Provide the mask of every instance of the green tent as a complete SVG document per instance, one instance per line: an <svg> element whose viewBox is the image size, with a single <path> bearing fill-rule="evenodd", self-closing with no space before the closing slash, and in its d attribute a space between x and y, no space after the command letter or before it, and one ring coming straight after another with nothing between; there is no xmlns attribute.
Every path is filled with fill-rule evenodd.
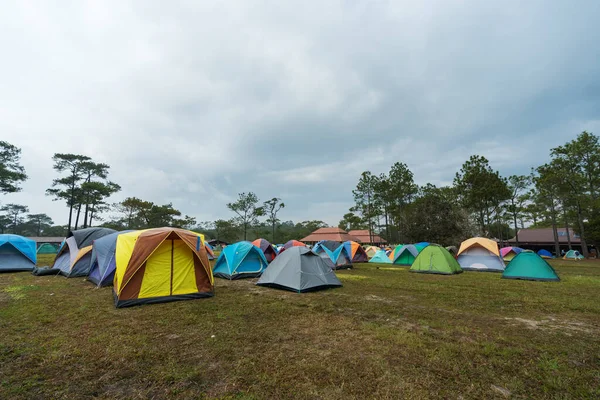
<svg viewBox="0 0 600 400"><path fill-rule="evenodd" d="M392 262L384 250L379 250L369 261L369 263L380 263L391 264Z"/></svg>
<svg viewBox="0 0 600 400"><path fill-rule="evenodd" d="M502 278L511 279L535 280L544 281L560 281L560 279L553 268L543 259L537 254L531 251L523 251L512 259L503 272Z"/></svg>
<svg viewBox="0 0 600 400"><path fill-rule="evenodd" d="M462 272L462 269L454 257L443 247L436 245L429 245L422 250L416 258L410 269L411 272L442 274L457 274Z"/></svg>
<svg viewBox="0 0 600 400"><path fill-rule="evenodd" d="M419 252L415 246L411 245L404 245L400 249L396 249L396 253L393 260L393 264L400 265L411 266L417 256L418 256Z"/></svg>
<svg viewBox="0 0 600 400"><path fill-rule="evenodd" d="M40 245L37 250L37 254L56 254L57 252L57 248L51 244L49 243L44 243Z"/></svg>

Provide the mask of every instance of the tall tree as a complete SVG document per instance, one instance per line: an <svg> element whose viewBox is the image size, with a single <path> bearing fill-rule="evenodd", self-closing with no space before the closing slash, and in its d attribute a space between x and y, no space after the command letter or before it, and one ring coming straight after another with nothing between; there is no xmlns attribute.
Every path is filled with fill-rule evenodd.
<svg viewBox="0 0 600 400"><path fill-rule="evenodd" d="M557 225L558 205L560 189L560 178L558 177L556 169L550 165L546 164L537 168L536 171L538 175L534 177L533 181L535 185L535 192L534 202L544 206L546 210L546 214L550 219L553 231L553 235L556 255L560 256L560 249Z"/></svg>
<svg viewBox="0 0 600 400"><path fill-rule="evenodd" d="M88 181L90 182L85 182L80 186L85 197L85 205L84 228L92 225L93 220L99 212L106 210L108 208L106 203L104 200L121 189L119 185L113 182L106 182Z"/></svg>
<svg viewBox="0 0 600 400"><path fill-rule="evenodd" d="M35 236L42 236L42 233L53 225L53 220L47 214L29 214L27 217L27 224L31 225L35 230Z"/></svg>
<svg viewBox="0 0 600 400"><path fill-rule="evenodd" d="M121 202L113 205L117 212L122 213L126 228L129 229L142 228L145 224L144 220L144 215L149 212L153 205L153 202L145 201L135 197L128 197Z"/></svg>
<svg viewBox="0 0 600 400"><path fill-rule="evenodd" d="M584 131L573 140L551 150L551 163L560 182L559 193L564 205L573 204L584 257L588 258L588 253L585 230L585 221L594 218L593 214L597 213L596 203L598 199L597 192L600 181L600 138L588 132Z"/></svg>
<svg viewBox="0 0 600 400"><path fill-rule="evenodd" d="M240 225L243 229L244 236L244 240L247 240L247 234L248 228L257 223L259 217L264 215L264 209L257 205L259 201L258 197L252 192L247 193L239 193L237 201L227 204L227 207L232 211L238 215L237 219Z"/></svg>
<svg viewBox="0 0 600 400"><path fill-rule="evenodd" d="M519 247L518 226L518 222L524 210L524 205L527 198L524 196L531 183L531 179L529 176L521 175L513 175L508 178L508 187L510 195L506 209L511 216L513 221L513 227L515 231L515 236L516 246Z"/></svg>
<svg viewBox="0 0 600 400"><path fill-rule="evenodd" d="M10 217L6 215L0 215L0 233L2 234L6 233L7 230L10 226L12 221Z"/></svg>
<svg viewBox="0 0 600 400"><path fill-rule="evenodd" d="M354 200L356 205L350 210L360 213L368 228L371 243L373 240L374 220L379 214L379 210L376 202L375 195L378 182L378 177L374 175L369 171L365 171L361 175L357 184L356 188L353 192Z"/></svg>
<svg viewBox="0 0 600 400"><path fill-rule="evenodd" d="M360 217L352 212L345 213L341 221L339 222L338 227L345 230L357 230L364 229L365 225Z"/></svg>
<svg viewBox="0 0 600 400"><path fill-rule="evenodd" d="M412 172L405 163L397 162L392 166L388 175L389 187L389 193L388 197L390 201L389 212L397 233L403 232L403 225L405 222L405 211L407 207L418 193L418 187L414 182L414 176ZM400 241L401 237L396 234L396 241Z"/></svg>
<svg viewBox="0 0 600 400"><path fill-rule="evenodd" d="M21 149L5 141L0 141L0 193L13 193L21 190L19 184L27 179L24 167L20 163Z"/></svg>
<svg viewBox="0 0 600 400"><path fill-rule="evenodd" d="M277 214L281 209L285 208L285 204L280 199L275 197L270 200L263 202L263 208L265 212L268 217L267 222L271 223L272 231L272 243L276 243L275 236L276 225L279 221Z"/></svg>
<svg viewBox="0 0 600 400"><path fill-rule="evenodd" d="M103 183L101 182L94 182L94 178L106 179L108 175L108 170L110 167L106 164L89 161L82 164L84 180L81 186L81 201L78 206L77 219L76 224L77 224L82 206L84 204L84 221L83 225L85 229L88 225L88 213L93 199L97 199L100 193L107 191L109 188L108 184L105 188L100 188L94 183ZM112 188L120 190L119 186L113 183L111 183ZM109 195L115 192L109 190Z"/></svg>
<svg viewBox="0 0 600 400"><path fill-rule="evenodd" d="M55 153L52 159L54 163L53 167L58 173L67 172L66 176L54 180L51 188L46 190L46 194L55 197L55 200L66 200L69 210L69 215L67 229L70 230L72 226L73 209L79 196L79 184L85 176L85 166L92 158L82 155Z"/></svg>
<svg viewBox="0 0 600 400"><path fill-rule="evenodd" d="M493 170L485 157L474 155L462 165L461 169L455 176L454 183L462 203L465 208L473 213L483 235L490 235L489 227L496 214L499 212L501 203L509 198L510 194L506 182L500 176L498 172Z"/></svg>
<svg viewBox="0 0 600 400"><path fill-rule="evenodd" d="M11 203L9 204L5 204L0 210L6 213L6 215L10 218L11 222L11 226L13 233L17 234L19 225L24 222L22 215L30 211L27 206L16 204Z"/></svg>
<svg viewBox="0 0 600 400"><path fill-rule="evenodd" d="M406 239L411 242L417 242L425 240L442 245L456 245L473 234L467 213L456 200L456 195L453 189L445 187L439 188L430 183L419 189L418 197L407 207L406 230Z"/></svg>
<svg viewBox="0 0 600 400"><path fill-rule="evenodd" d="M237 235L238 235L234 219L227 220L219 219L213 222L214 238L229 243L237 241Z"/></svg>

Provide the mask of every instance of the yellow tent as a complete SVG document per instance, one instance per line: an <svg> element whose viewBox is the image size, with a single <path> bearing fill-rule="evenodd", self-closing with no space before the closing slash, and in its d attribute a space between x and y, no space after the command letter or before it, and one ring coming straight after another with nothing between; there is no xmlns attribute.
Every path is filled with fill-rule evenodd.
<svg viewBox="0 0 600 400"><path fill-rule="evenodd" d="M381 249L375 246L368 246L365 250L369 259L373 257L373 256Z"/></svg>
<svg viewBox="0 0 600 400"><path fill-rule="evenodd" d="M202 234L175 228L158 228L121 234L117 239L115 253L116 266L114 282L115 302L116 308L142 304L163 302L213 296L214 288L214 281L206 250L203 244L205 239Z"/></svg>
<svg viewBox="0 0 600 400"><path fill-rule="evenodd" d="M495 255L500 257L500 254L497 242L486 238L479 237L475 237L465 241L461 243L460 248L457 255L459 256L470 248L473 247L482 247L486 249Z"/></svg>

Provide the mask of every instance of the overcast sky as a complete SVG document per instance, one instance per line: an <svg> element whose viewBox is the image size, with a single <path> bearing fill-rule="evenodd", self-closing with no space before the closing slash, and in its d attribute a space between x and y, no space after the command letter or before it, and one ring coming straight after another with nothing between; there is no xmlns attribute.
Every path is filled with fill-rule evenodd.
<svg viewBox="0 0 600 400"><path fill-rule="evenodd" d="M134 196L161 204L168 203L201 221L232 217L225 205L241 192L255 191L262 201L277 195L288 205L280 217L286 220L320 219L335 225L352 204L352 191L362 170L385 173L396 160L408 163L418 183L448 184L470 154L484 154L502 174L525 173L548 158L548 150L570 139L583 129L600 134L600 1L511 1L451 0L429 1L157 1L64 1L17 1L3 1L0 23L0 138L22 147L22 161L30 178L19 193L0 197L2 203L14 202L28 205L33 213L47 213L58 223L67 223L67 207L43 194L56 176L50 159L55 152L84 154L111 166L110 178L124 188L112 201Z"/></svg>

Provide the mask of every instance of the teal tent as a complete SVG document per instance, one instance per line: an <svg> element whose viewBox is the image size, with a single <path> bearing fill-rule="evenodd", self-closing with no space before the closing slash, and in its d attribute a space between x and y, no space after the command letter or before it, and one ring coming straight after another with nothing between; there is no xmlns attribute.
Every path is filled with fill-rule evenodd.
<svg viewBox="0 0 600 400"><path fill-rule="evenodd" d="M249 277L257 277L261 275L263 270L269 265L262 251L251 243L246 241L229 245L223 249L213 268L213 276L227 279L235 279Z"/></svg>
<svg viewBox="0 0 600 400"><path fill-rule="evenodd" d="M577 251L573 250L569 250L565 255L563 258L563 259L568 260L581 260L585 258Z"/></svg>
<svg viewBox="0 0 600 400"><path fill-rule="evenodd" d="M386 254L387 253L383 250L379 250L369 261L369 263L374 263L391 264L392 262Z"/></svg>
<svg viewBox="0 0 600 400"><path fill-rule="evenodd" d="M410 245L403 245L400 249L396 249L395 252L393 264L400 265L411 266L418 255L419 251L416 246Z"/></svg>
<svg viewBox="0 0 600 400"><path fill-rule="evenodd" d="M512 259L503 272L502 278L511 279L536 280L543 281L560 281L560 279L553 268L548 263L548 262L535 253L530 251L523 251Z"/></svg>
<svg viewBox="0 0 600 400"><path fill-rule="evenodd" d="M57 252L57 247L56 247L49 243L44 243L40 245L37 250L37 254L56 254Z"/></svg>

